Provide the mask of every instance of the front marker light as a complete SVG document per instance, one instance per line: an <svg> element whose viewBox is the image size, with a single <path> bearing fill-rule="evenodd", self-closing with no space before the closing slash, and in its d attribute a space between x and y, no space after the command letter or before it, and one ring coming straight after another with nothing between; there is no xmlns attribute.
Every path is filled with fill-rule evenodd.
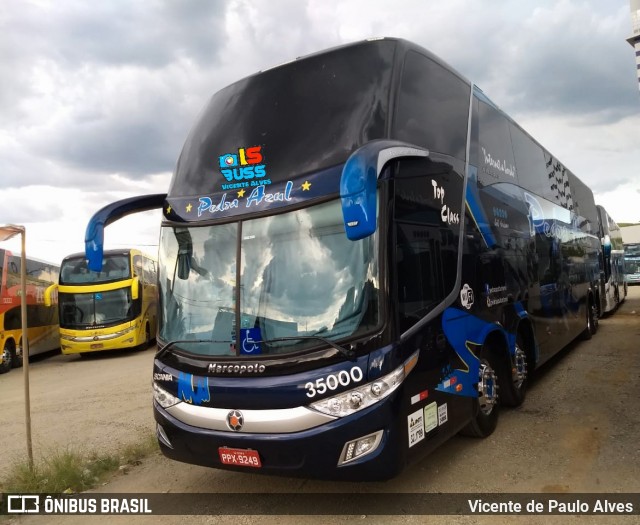
<svg viewBox="0 0 640 525"><path fill-rule="evenodd" d="M153 396L155 401L162 407L166 409L177 404L181 402L181 400L167 391L162 388L154 381L153 384Z"/></svg>
<svg viewBox="0 0 640 525"><path fill-rule="evenodd" d="M385 398L398 388L406 376L413 368L417 362L417 351L404 363L388 374L372 382L365 384L331 397L326 398L310 404L309 407L322 413L336 417L345 417L370 406Z"/></svg>
<svg viewBox="0 0 640 525"><path fill-rule="evenodd" d="M371 453L372 452L377 449L381 442L383 431L381 430L372 434L347 442L344 446L338 462L338 466L349 462Z"/></svg>

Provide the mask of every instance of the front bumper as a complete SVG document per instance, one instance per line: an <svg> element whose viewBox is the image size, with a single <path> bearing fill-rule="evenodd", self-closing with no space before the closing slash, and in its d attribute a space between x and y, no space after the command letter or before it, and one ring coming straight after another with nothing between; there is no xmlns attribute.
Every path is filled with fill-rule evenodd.
<svg viewBox="0 0 640 525"><path fill-rule="evenodd" d="M159 438L160 448L167 457L178 461L216 468L251 473L322 479L372 481L388 479L395 476L404 468L406 461L406 450L399 445L406 442L406 438L399 435L403 426L397 424L396 415L400 411L394 410L396 394L379 403L350 416L303 431L290 433L257 434L204 429L186 424L173 417L154 401L154 417L161 429ZM348 463L338 466L339 459L346 443L381 430L382 436L379 445L371 452ZM220 447L256 450L259 454L262 466L258 468L232 466L221 463L218 452ZM170 446L164 443L168 439Z"/></svg>

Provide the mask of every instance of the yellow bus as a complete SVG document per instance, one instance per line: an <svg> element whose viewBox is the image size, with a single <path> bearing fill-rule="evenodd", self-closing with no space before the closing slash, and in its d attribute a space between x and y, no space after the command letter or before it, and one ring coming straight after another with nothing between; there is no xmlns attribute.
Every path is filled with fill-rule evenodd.
<svg viewBox="0 0 640 525"><path fill-rule="evenodd" d="M46 288L57 282L59 267L53 264L27 257L26 262L27 333L29 348L29 355L34 355L59 348L58 329L58 313L55 296L51 297L47 307L44 300ZM0 248L0 373L8 372L12 368L21 366L23 359L23 350L21 314L21 256Z"/></svg>
<svg viewBox="0 0 640 525"><path fill-rule="evenodd" d="M156 261L149 256L135 249L105 250L103 257L103 269L99 272L89 270L83 253L69 255L63 259L60 269L59 284L47 291L47 298L57 288L60 320L60 346L63 354L85 354L102 351L132 348L145 349L155 337L157 318L157 278Z"/></svg>

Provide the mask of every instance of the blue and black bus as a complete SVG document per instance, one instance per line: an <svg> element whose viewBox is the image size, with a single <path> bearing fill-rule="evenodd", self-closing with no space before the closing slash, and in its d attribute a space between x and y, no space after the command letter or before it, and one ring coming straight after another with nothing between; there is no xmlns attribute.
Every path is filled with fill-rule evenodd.
<svg viewBox="0 0 640 525"><path fill-rule="evenodd" d="M597 328L597 290L599 249L597 213L591 190L488 99L483 92L428 51L405 40L384 38L339 47L269 69L234 83L213 96L187 138L167 193L119 201L97 212L87 227L87 256L92 268L100 267L104 225L131 212L163 207L159 250L159 312L158 349L153 368L154 411L161 451L174 460L232 470L329 479L373 480L390 478L458 432L483 437L493 433L501 407L522 404L532 372L578 336L590 338Z"/></svg>

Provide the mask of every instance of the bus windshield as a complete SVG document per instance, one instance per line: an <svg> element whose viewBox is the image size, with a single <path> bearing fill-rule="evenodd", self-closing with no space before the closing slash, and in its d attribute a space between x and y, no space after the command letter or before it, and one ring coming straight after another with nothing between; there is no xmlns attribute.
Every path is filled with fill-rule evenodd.
<svg viewBox="0 0 640 525"><path fill-rule="evenodd" d="M379 283L376 234L356 242L349 241L345 235L338 200L327 203L283 214L235 223L197 227L166 227L162 229L159 252L161 315L159 337L165 341L201 340L206 342L176 345L186 352L203 355L246 355L288 353L319 346L316 337L338 340L368 332L378 325ZM236 323L240 320L240 344L236 346ZM240 311L235 311L239 296ZM239 292L235 287L239 274Z"/></svg>
<svg viewBox="0 0 640 525"><path fill-rule="evenodd" d="M104 258L102 271L96 272L89 270L85 257L69 258L63 260L61 268L60 279L60 285L85 284L96 284L109 282L117 280L126 279L131 277L129 258L127 254L107 255Z"/></svg>
<svg viewBox="0 0 640 525"><path fill-rule="evenodd" d="M110 325L122 323L135 317L130 287L121 287L117 289L95 291L90 288L82 292L59 291L60 322L62 327L70 329L84 329L100 325ZM70 257L63 260L60 273L60 286L86 285L90 286L130 279L131 275L130 256L126 253L104 255L102 271L96 272L88 269L86 259L82 257Z"/></svg>
<svg viewBox="0 0 640 525"><path fill-rule="evenodd" d="M133 319L132 301L130 287L115 290L89 293L59 293L60 317L61 325L67 328L78 329L100 325L117 324Z"/></svg>

